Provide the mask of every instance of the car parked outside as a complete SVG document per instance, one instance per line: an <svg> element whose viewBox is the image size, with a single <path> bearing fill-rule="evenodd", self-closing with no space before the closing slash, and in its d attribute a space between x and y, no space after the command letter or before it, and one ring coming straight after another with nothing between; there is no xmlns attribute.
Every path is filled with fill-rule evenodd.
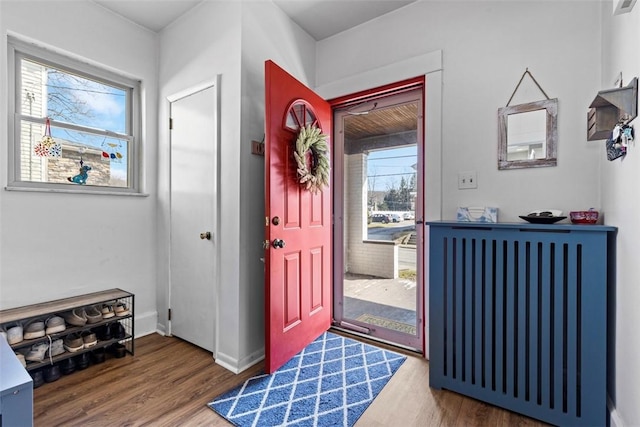
<svg viewBox="0 0 640 427"><path fill-rule="evenodd" d="M386 224L392 221L392 220L389 215L385 214L381 214L380 213L376 214L371 215L371 222L379 222L385 224Z"/></svg>
<svg viewBox="0 0 640 427"><path fill-rule="evenodd" d="M390 215L392 222L397 223L401 222L402 220L402 218L397 214L390 214Z"/></svg>
<svg viewBox="0 0 640 427"><path fill-rule="evenodd" d="M404 213L403 218L405 220L414 220L415 218L414 214L411 212L406 212L408 213Z"/></svg>

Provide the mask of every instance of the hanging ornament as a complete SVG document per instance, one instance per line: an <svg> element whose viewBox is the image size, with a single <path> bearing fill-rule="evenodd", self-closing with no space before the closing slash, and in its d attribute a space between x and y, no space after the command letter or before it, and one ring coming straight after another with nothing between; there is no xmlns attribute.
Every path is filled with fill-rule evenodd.
<svg viewBox="0 0 640 427"><path fill-rule="evenodd" d="M72 177L67 177L68 181L74 183L82 185L86 184L88 177L88 172L93 169L88 165L84 165L82 157L82 152L85 149L82 149L79 164L80 166L78 174Z"/></svg>
<svg viewBox="0 0 640 427"><path fill-rule="evenodd" d="M121 152L122 146L119 142L117 143L107 143L105 138L101 145L103 149L102 153L102 157L109 160L113 162L120 163L123 156Z"/></svg>
<svg viewBox="0 0 640 427"><path fill-rule="evenodd" d="M57 158L61 157L62 151L61 144L55 141L51 135L50 120L47 116L45 124L45 131L42 140L34 147L34 151L35 155L40 157Z"/></svg>

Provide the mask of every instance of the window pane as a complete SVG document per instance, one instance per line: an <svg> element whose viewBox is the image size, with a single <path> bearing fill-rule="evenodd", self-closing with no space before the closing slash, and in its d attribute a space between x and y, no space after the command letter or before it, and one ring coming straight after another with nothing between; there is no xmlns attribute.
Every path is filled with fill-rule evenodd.
<svg viewBox="0 0 640 427"><path fill-rule="evenodd" d="M88 133L52 127L51 132L54 141L47 147L48 142L44 141L45 125L24 120L21 124L20 177L22 181L53 183L62 183L72 185L88 185L95 186L128 187L128 140L94 135ZM80 170L82 166L91 168L83 175Z"/></svg>
<svg viewBox="0 0 640 427"><path fill-rule="evenodd" d="M21 110L22 114L40 118L48 117L52 120L121 133L127 133L126 119L127 111L127 90L82 77L50 66L37 63L26 59L22 59L21 71L22 79Z"/></svg>

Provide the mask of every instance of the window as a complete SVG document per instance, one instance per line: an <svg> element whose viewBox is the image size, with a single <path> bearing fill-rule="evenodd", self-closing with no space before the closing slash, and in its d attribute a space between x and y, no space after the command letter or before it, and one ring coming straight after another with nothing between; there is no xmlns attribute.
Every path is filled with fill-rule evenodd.
<svg viewBox="0 0 640 427"><path fill-rule="evenodd" d="M8 189L41 189L53 191L139 193L138 171L139 167L139 82L9 36L9 71L10 89L9 104L10 120L9 147L10 155Z"/></svg>

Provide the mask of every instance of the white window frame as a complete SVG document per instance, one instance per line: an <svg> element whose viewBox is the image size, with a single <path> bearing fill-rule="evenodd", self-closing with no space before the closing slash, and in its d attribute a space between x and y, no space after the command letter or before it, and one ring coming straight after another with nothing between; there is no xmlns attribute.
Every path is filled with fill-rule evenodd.
<svg viewBox="0 0 640 427"><path fill-rule="evenodd" d="M140 184L141 158L141 120L140 81L118 74L106 69L38 45L24 41L13 36L8 36L8 115L8 180L6 190L38 191L76 193L134 195L143 195ZM55 183L24 181L20 179L20 127L23 116L18 108L21 103L21 74L20 63L23 58L48 65L74 74L110 85L125 88L128 92L128 111L125 135L108 131L92 129L92 133L127 139L129 145L127 171L128 187L70 185ZM77 131L86 129L76 125L51 121L52 126ZM45 123L45 119L38 120L27 116L34 123Z"/></svg>

